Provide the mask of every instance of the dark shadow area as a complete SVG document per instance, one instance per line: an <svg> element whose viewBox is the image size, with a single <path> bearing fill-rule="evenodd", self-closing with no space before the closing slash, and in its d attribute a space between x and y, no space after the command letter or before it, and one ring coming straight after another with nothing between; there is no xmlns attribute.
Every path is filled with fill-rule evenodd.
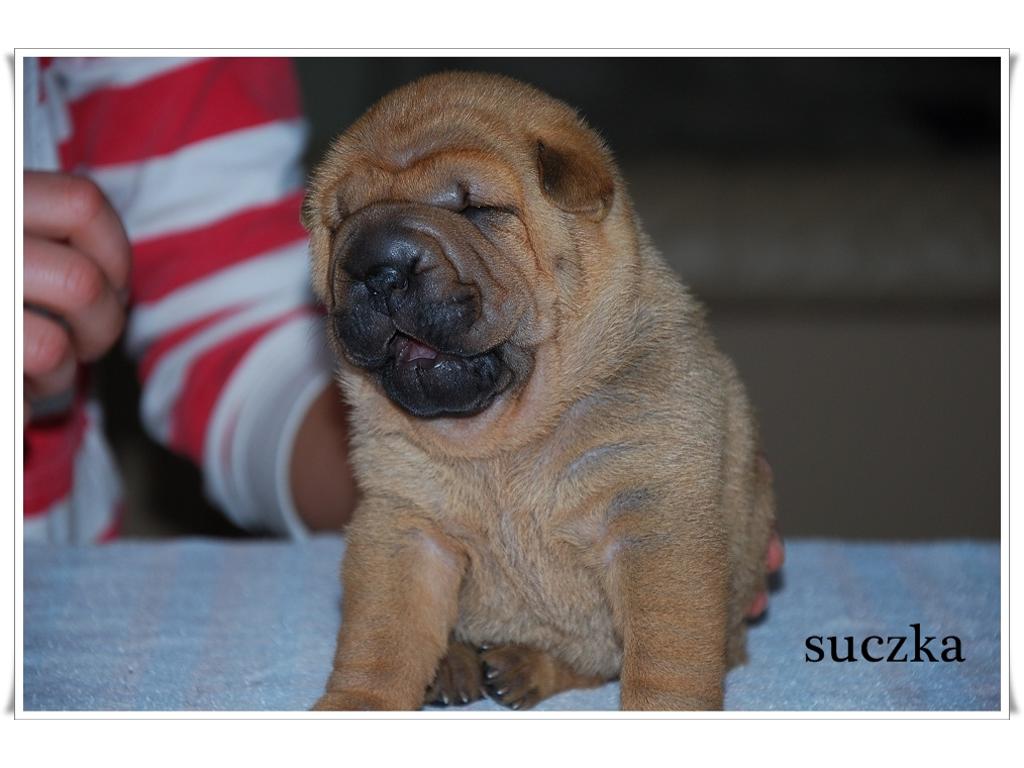
<svg viewBox="0 0 1024 768"><path fill-rule="evenodd" d="M488 71L524 80L573 105L606 138L618 157L626 163L662 154L678 156L694 153L730 163L793 160L919 155L939 157L949 153L991 153L991 162L999 162L999 59L894 58L462 58L432 58L299 58L297 65L313 130L308 157L318 159L330 140L390 89L426 74L446 70Z"/></svg>
<svg viewBox="0 0 1024 768"><path fill-rule="evenodd" d="M106 430L121 469L126 507L122 530L123 535L130 537L198 536L239 537L248 535L234 525L204 497L199 469L190 461L174 454L158 444L145 433L140 418L140 389L133 365L120 345L95 366L96 384L101 394Z"/></svg>

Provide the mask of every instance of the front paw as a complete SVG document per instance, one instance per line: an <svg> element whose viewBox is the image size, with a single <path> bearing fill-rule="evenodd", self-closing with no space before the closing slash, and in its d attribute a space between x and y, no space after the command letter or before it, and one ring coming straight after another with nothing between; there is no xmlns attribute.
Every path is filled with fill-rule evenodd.
<svg viewBox="0 0 1024 768"><path fill-rule="evenodd" d="M312 706L312 711L385 711L395 709L390 706L380 697L370 693L359 691L328 691Z"/></svg>
<svg viewBox="0 0 1024 768"><path fill-rule="evenodd" d="M514 710L530 709L549 694L544 690L543 657L541 652L520 645L506 645L486 649L482 655L486 691L493 700Z"/></svg>
<svg viewBox="0 0 1024 768"><path fill-rule="evenodd" d="M687 692L641 687L623 683L621 687L620 710L628 711L721 711L723 707L723 694L721 690L701 692Z"/></svg>
<svg viewBox="0 0 1024 768"><path fill-rule="evenodd" d="M424 704L430 706L466 705L483 697L483 684L481 662L475 649L464 643L452 642L445 657L441 660L433 681L425 693Z"/></svg>

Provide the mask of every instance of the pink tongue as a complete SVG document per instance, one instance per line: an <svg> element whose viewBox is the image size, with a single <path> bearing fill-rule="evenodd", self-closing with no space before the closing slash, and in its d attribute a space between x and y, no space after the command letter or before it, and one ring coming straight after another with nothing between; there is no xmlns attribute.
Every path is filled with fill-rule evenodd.
<svg viewBox="0 0 1024 768"><path fill-rule="evenodd" d="M432 360L437 358L438 354L437 350L422 344L410 338L407 354L407 361L413 361L420 359Z"/></svg>

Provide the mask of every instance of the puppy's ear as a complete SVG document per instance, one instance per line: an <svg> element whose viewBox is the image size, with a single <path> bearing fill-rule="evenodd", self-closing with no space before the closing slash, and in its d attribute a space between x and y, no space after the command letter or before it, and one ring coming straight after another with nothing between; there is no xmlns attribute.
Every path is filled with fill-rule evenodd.
<svg viewBox="0 0 1024 768"><path fill-rule="evenodd" d="M348 212L341 199L341 184L349 179L347 175L327 188L315 175L308 184L302 204L300 219L302 224L311 234L318 225L322 225L330 229L336 229L340 224Z"/></svg>
<svg viewBox="0 0 1024 768"><path fill-rule="evenodd" d="M301 223L308 233L312 233L317 218L316 209L316 204L314 200L314 190L308 186L302 202L300 218Z"/></svg>
<svg viewBox="0 0 1024 768"><path fill-rule="evenodd" d="M557 144L551 140L537 140L536 150L538 170L542 189L547 197L561 209L596 222L602 220L610 210L614 193L614 181L606 159L594 140Z"/></svg>
<svg viewBox="0 0 1024 768"><path fill-rule="evenodd" d="M309 251L311 259L311 269L312 285L314 292L321 302L331 310L333 303L332 266L333 262L331 257L333 233L340 219L340 212L336 203L336 194L328 194L327 198L330 202L325 206L323 202L325 195L318 178L315 176L308 185L302 204L300 219L309 236Z"/></svg>

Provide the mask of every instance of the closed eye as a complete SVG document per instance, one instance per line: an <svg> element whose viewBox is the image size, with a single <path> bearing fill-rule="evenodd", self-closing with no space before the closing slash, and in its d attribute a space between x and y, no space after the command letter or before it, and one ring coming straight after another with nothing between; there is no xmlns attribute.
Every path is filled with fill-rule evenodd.
<svg viewBox="0 0 1024 768"><path fill-rule="evenodd" d="M464 216L475 223L484 222L490 219L500 216L517 216L517 212L512 208L500 206L476 205L467 205L458 211L460 215Z"/></svg>

